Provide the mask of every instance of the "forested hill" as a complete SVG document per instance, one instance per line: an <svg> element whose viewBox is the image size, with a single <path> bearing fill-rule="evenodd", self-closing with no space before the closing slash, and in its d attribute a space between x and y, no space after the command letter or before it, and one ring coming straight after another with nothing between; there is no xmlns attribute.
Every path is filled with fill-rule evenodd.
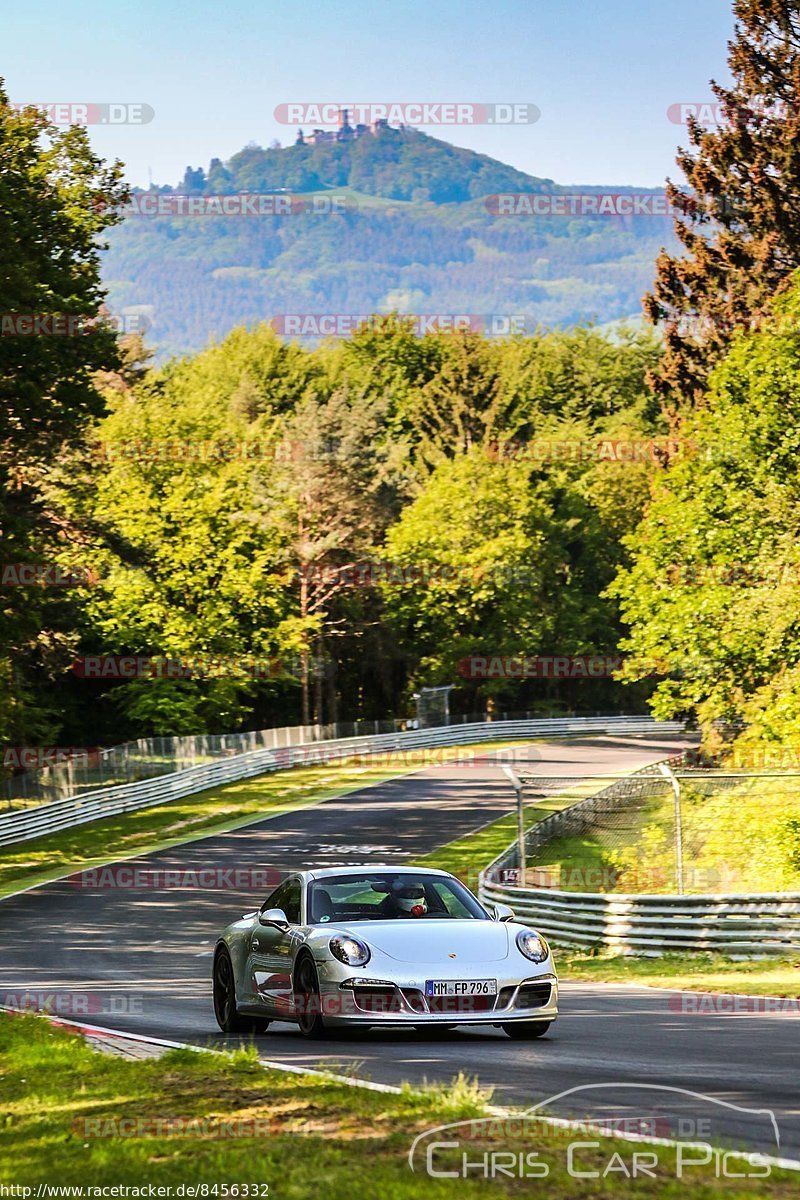
<svg viewBox="0 0 800 1200"><path fill-rule="evenodd" d="M436 204L463 202L503 191L534 191L554 187L551 180L537 179L489 157L452 145L409 128L386 128L349 141L306 145L294 145L281 149L244 148L224 165L216 158L212 163L206 179L202 173L190 172L184 182L191 188L203 188L211 192L238 191L263 191L285 187L294 192L308 192L331 188L350 188L368 195L403 201L430 201Z"/></svg>
<svg viewBox="0 0 800 1200"><path fill-rule="evenodd" d="M195 351L238 326L273 320L281 330L285 314L344 315L397 311L419 314L474 314L503 330L507 316L528 330L594 321L603 323L640 317L640 298L652 281L654 262L662 246L674 247L671 219L667 216L549 215L498 216L488 198L499 193L585 193L601 189L566 188L410 129L386 129L349 141L266 149L248 145L226 163L213 159L208 170L189 168L178 186L154 189L161 197L275 193L276 215L134 215L111 231L103 271L112 311L121 314L128 327L140 321L159 360ZM282 191L291 195L290 211L279 211ZM601 190L615 194L632 190L617 186Z"/></svg>

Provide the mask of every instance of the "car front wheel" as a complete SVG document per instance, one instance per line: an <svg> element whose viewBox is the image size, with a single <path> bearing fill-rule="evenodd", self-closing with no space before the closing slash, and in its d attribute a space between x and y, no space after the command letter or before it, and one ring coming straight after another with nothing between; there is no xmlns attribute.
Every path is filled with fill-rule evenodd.
<svg viewBox="0 0 800 1200"><path fill-rule="evenodd" d="M300 959L295 968L293 985L294 999L298 1023L301 1033L306 1037L314 1039L323 1036L324 1026L321 1010L321 1000L316 966L310 956L306 954Z"/></svg>
<svg viewBox="0 0 800 1200"><path fill-rule="evenodd" d="M502 1026L507 1035L514 1040L527 1040L539 1038L546 1034L552 1022L550 1021L524 1021L520 1022L508 1023Z"/></svg>

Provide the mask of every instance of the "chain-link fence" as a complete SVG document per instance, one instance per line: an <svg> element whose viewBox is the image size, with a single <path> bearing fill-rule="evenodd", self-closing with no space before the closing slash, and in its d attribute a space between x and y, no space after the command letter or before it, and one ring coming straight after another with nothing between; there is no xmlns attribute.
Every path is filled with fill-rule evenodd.
<svg viewBox="0 0 800 1200"><path fill-rule="evenodd" d="M740 892L800 891L800 772L692 770L673 760L671 777L655 766L601 788L601 780L593 780L595 795L579 801L533 826L526 835L526 886L590 893L706 894ZM530 805L576 786L576 779L522 777L524 802ZM583 780L579 787L589 788L592 782Z"/></svg>
<svg viewBox="0 0 800 1200"><path fill-rule="evenodd" d="M275 749L331 738L394 731L405 726L404 722L352 722L345 726L294 726L231 734L147 738L105 749L96 749L70 754L66 761L6 778L0 786L0 794L5 802L20 807L20 801L34 804L62 799L99 788L141 781L199 765L224 757L261 749ZM336 732L346 727L347 733Z"/></svg>

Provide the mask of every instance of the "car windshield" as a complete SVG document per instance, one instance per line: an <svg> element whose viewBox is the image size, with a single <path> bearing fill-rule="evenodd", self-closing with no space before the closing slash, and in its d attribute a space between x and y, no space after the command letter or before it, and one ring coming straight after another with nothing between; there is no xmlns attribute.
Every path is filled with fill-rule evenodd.
<svg viewBox="0 0 800 1200"><path fill-rule="evenodd" d="M456 879L422 873L418 874L368 871L361 875L352 874L328 877L310 882L308 886L308 919L310 924L396 919L491 919L486 911L465 887Z"/></svg>

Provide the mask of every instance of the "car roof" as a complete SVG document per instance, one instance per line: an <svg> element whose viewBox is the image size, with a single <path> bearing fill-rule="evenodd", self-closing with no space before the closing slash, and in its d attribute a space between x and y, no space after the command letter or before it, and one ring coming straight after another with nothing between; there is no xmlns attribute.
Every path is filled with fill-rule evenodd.
<svg viewBox="0 0 800 1200"><path fill-rule="evenodd" d="M313 880L350 875L361 876L368 872L376 872L396 874L429 875L452 878L450 873L439 869L424 867L416 867L383 863L365 863L352 866L329 867L297 872L307 882Z"/></svg>

